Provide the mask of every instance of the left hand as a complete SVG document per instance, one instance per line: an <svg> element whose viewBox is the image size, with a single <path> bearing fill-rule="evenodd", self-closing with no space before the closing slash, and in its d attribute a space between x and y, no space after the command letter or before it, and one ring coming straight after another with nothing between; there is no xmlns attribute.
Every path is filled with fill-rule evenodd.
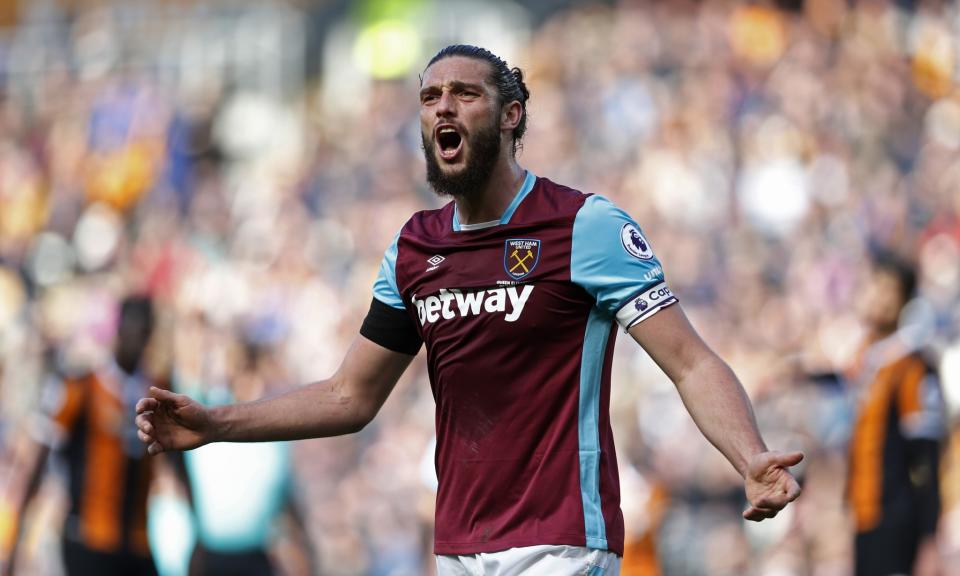
<svg viewBox="0 0 960 576"><path fill-rule="evenodd" d="M799 485L787 468L801 462L804 456L801 452L783 453L772 451L757 454L749 460L745 478L745 489L749 507L742 513L745 519L759 522L768 518L772 518L789 503L795 500L802 493Z"/></svg>

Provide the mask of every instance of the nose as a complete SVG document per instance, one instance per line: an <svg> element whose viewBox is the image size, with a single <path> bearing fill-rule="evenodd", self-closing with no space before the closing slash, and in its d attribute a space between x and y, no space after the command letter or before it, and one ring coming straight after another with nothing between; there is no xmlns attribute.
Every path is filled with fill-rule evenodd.
<svg viewBox="0 0 960 576"><path fill-rule="evenodd" d="M446 90L442 91L436 107L436 112L437 116L444 117L455 115L456 111L456 101L453 95L450 91Z"/></svg>

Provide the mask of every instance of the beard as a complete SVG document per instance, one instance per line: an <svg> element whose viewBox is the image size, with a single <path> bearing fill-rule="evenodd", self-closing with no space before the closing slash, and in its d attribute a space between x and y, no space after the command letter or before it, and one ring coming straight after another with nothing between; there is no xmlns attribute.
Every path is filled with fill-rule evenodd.
<svg viewBox="0 0 960 576"><path fill-rule="evenodd" d="M426 175L427 181L438 196L451 196L455 198L472 198L482 193L490 179L500 154L501 146L501 136L496 124L497 116L495 115L490 125L481 127L466 137L468 159L464 167L457 172L451 173L443 171L437 156L433 138L422 133L422 145L426 162Z"/></svg>

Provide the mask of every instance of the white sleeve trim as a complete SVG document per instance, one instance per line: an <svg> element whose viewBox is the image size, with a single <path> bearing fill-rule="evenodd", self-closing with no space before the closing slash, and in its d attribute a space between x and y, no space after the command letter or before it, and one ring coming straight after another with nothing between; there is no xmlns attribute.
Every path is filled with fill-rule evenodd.
<svg viewBox="0 0 960 576"><path fill-rule="evenodd" d="M671 305L678 301L665 282L661 282L627 301L616 314L617 321L624 331L652 316L658 311Z"/></svg>

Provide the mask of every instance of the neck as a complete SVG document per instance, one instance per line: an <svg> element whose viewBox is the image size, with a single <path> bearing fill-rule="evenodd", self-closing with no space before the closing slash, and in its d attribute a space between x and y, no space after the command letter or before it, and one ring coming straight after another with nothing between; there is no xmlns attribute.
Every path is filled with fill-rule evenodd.
<svg viewBox="0 0 960 576"><path fill-rule="evenodd" d="M126 375L131 376L137 372L140 358L138 356L134 358L125 357L119 354L115 356L115 363Z"/></svg>
<svg viewBox="0 0 960 576"><path fill-rule="evenodd" d="M478 194L468 197L456 197L456 207L461 224L473 224L499 220L521 187L525 176L525 171L510 154L502 154L498 160L484 189Z"/></svg>
<svg viewBox="0 0 960 576"><path fill-rule="evenodd" d="M887 338L894 334L896 332L896 328L874 326L867 333L867 341L871 344L878 342Z"/></svg>

